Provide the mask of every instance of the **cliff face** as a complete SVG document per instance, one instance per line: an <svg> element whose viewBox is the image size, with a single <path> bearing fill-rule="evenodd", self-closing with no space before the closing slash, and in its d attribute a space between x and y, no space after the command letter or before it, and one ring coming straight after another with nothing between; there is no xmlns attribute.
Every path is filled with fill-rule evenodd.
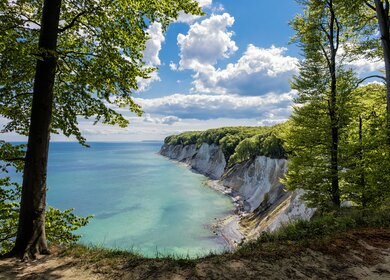
<svg viewBox="0 0 390 280"><path fill-rule="evenodd" d="M174 160L186 163L195 170L213 179L219 180L219 183L225 187L225 192L229 193L240 207L242 216L241 225L247 236L251 237L255 237L263 231L273 231L279 228L282 224L295 219L310 219L314 213L315 209L308 208L300 199L303 193L301 190L293 192L286 192L284 186L279 182L287 170L287 161L284 159L273 159L263 156L259 156L254 159L234 166L225 171L226 161L223 153L217 145L209 145L204 143L198 150L195 145L182 146L184 145L165 145L160 149L160 154Z"/></svg>
<svg viewBox="0 0 390 280"><path fill-rule="evenodd" d="M226 161L224 156L220 148L216 145L209 145L204 142L198 150L195 145L190 145L186 146L180 145L165 145L160 149L160 154L169 158L175 160L186 163L187 164L200 173L203 174L212 179L220 179L224 172L226 165Z"/></svg>
<svg viewBox="0 0 390 280"><path fill-rule="evenodd" d="M248 161L241 164L238 164L229 169L222 178L222 184L227 187L231 188L232 192L241 196L244 203L244 211L252 212L259 207L265 198L269 203L273 204L280 196L284 194L284 186L280 183L280 179L285 175L287 163L285 159L273 159L262 156L258 156L252 161Z"/></svg>

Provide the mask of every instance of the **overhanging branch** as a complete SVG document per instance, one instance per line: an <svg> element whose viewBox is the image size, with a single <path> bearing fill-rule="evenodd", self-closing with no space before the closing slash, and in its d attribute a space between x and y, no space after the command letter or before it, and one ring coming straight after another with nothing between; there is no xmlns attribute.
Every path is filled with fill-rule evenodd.
<svg viewBox="0 0 390 280"><path fill-rule="evenodd" d="M382 79L386 84L387 82L387 81L385 77L378 75L370 75L372 76L368 76L358 81L357 85L356 85L357 87L365 81L369 79L375 78Z"/></svg>

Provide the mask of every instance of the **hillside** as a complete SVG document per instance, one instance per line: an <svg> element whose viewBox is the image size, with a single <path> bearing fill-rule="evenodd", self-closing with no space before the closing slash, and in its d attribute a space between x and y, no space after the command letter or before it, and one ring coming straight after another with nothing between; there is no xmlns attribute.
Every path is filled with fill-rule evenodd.
<svg viewBox="0 0 390 280"><path fill-rule="evenodd" d="M14 260L0 260L0 279L28 279L32 280L77 279L93 280L104 279L131 279L135 280L158 279L164 280L173 279L177 280L192 279L390 279L390 229L384 230L367 229L350 232L326 241L315 241L302 245L290 242L268 243L261 244L254 250L241 250L234 254L226 254L219 256L211 256L196 260L177 260L169 258L153 259L147 259L136 257L128 253L112 252L101 250L86 250L80 247L74 247L66 251L59 251L52 256L37 261L28 265Z"/></svg>

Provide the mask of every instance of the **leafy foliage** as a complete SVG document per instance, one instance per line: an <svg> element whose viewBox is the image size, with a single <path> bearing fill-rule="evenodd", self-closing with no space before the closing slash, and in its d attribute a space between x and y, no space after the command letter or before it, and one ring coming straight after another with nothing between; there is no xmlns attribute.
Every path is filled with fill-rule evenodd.
<svg viewBox="0 0 390 280"><path fill-rule="evenodd" d="M210 144L215 144L220 146L224 154L230 165L251 159L257 156L266 156L274 158L286 158L287 154L286 154L282 144L282 140L277 136L282 125L278 125L273 127L227 127L197 132L187 132L177 135L168 136L165 140L165 143L171 145L197 145L197 148L204 143Z"/></svg>
<svg viewBox="0 0 390 280"><path fill-rule="evenodd" d="M344 182L343 186L345 198L359 205L377 207L384 204L390 197L390 148L387 142L386 125L386 89L383 85L373 84L367 86L361 87L355 90L349 105L349 121L344 138L345 144L343 151L343 162L344 169L342 174Z"/></svg>
<svg viewBox="0 0 390 280"><path fill-rule="evenodd" d="M74 209L69 209L62 211L53 207L49 207L46 212L46 223L45 227L47 236L47 240L52 243L59 244L66 244L73 243L79 240L81 236L72 233L81 227L85 226L93 216L82 217L76 216L73 212Z"/></svg>
<svg viewBox="0 0 390 280"><path fill-rule="evenodd" d="M298 42L306 58L301 62L299 74L294 79L291 86L298 91L292 118L291 128L284 137L286 141L286 149L291 151L289 159L289 170L284 182L291 191L300 188L305 190L305 198L314 206L340 206L340 166L341 158L340 150L342 145L341 140L343 134L348 123L348 102L357 83L354 73L343 65L344 56L340 51L341 45L348 39L348 35L340 18L340 1L330 1L317 0L313 1L301 1L304 5L304 13L296 17L291 24L296 32L294 41Z"/></svg>
<svg viewBox="0 0 390 280"><path fill-rule="evenodd" d="M55 96L52 128L52 132L76 137L78 141L84 144L85 140L77 126L80 117L112 125L127 126L129 122L115 108L126 108L138 115L143 114L140 106L135 103L131 97L132 92L137 89L139 80L148 78L155 69L145 64L143 54L148 38L147 27L154 22L159 22L164 30L182 12L194 14L203 14L196 0L164 0L154 1L132 0L104 0L97 2L93 0L84 0L78 1L62 0L60 26L56 56L58 60L56 79L54 85ZM42 11L42 2L31 0L1 1L0 6L0 114L10 121L5 127L4 132L13 131L26 136L28 132L32 93L36 61L41 58L45 50L38 49L38 41Z"/></svg>

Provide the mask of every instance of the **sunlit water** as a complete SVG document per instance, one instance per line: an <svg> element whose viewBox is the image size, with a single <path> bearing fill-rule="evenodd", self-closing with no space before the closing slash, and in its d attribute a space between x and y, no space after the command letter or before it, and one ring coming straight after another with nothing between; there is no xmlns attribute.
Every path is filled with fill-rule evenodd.
<svg viewBox="0 0 390 280"><path fill-rule="evenodd" d="M81 243L136 251L152 258L158 253L165 255L172 254L184 256L196 256L224 250L225 243L214 235L209 226L219 219L229 214L233 209L230 199L204 185L207 179L203 176L192 172L185 166L171 161L157 154L162 143L92 143L90 148L84 148L75 143L51 143L48 177L48 204L61 209L74 208L77 215L95 215L90 224L78 231L82 236Z"/></svg>

